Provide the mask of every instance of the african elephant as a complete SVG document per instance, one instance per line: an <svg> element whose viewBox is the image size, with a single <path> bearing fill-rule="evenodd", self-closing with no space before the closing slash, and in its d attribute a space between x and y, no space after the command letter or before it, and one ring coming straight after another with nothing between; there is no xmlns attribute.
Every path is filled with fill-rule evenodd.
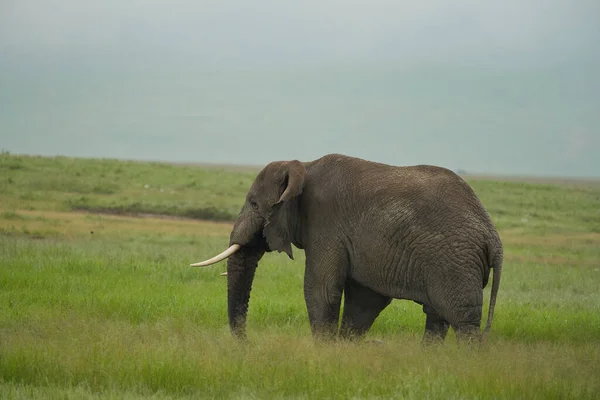
<svg viewBox="0 0 600 400"><path fill-rule="evenodd" d="M292 258L292 244L306 253L304 293L311 328L315 338L360 338L366 333L382 310L394 299L409 299L421 304L426 315L424 342L443 341L451 324L459 339L479 339L484 289L492 267L494 273L486 331L490 329L500 280L503 254L502 244L489 216L469 185L452 171L439 167L423 165L406 167L397 167L332 153L312 162L288 161L272 162L261 171L250 188L230 236L230 247L218 256L191 266L206 266L227 258L228 315L231 332L238 338L246 336L246 318L251 288L257 264L265 252L277 250ZM342 293L345 297L342 323L338 333L338 324Z"/></svg>

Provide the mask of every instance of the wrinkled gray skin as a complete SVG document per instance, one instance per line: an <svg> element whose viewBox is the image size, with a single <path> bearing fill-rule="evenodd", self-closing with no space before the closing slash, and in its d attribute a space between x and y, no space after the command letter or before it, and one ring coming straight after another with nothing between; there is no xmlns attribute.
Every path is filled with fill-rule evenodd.
<svg viewBox="0 0 600 400"><path fill-rule="evenodd" d="M236 336L245 338L245 325L252 282L257 265L266 250L284 252L292 258L292 244L306 252L304 292L312 332L316 338L360 338L366 333L382 310L394 299L409 299L421 304L426 315L424 342L443 341L451 324L459 339L479 338L483 299L483 289L487 284L491 267L495 271L487 330L490 326L502 265L502 244L488 214L468 184L450 170L432 166L398 167L332 154L311 162L271 162L258 175L251 187L230 237L230 244L240 244L242 248L228 259L228 312L231 331ZM337 325L343 292L344 310L340 330Z"/></svg>

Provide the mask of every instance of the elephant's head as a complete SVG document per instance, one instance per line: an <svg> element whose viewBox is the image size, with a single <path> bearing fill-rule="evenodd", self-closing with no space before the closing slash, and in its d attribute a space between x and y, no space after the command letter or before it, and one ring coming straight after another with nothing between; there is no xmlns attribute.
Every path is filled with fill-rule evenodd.
<svg viewBox="0 0 600 400"><path fill-rule="evenodd" d="M230 327L233 334L239 337L245 337L245 325L249 299L254 275L258 262L266 251L275 251L284 252L293 259L291 244L298 214L298 202L305 183L306 173L304 165L297 160L286 162L272 162L260 172L249 190L244 204L231 232L229 248L219 255L206 261L194 264L191 266L208 266L229 257L227 267L228 291L228 312Z"/></svg>

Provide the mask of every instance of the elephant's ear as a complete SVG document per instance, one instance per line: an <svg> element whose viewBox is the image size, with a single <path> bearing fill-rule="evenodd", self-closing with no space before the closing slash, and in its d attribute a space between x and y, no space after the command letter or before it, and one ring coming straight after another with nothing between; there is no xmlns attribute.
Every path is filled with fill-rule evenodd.
<svg viewBox="0 0 600 400"><path fill-rule="evenodd" d="M290 223L289 218L297 217L297 213L292 212L293 204L292 200L302 193L306 176L306 171L303 164L296 160L288 162L288 167L284 176L281 182L282 193L277 203L274 204L268 217L263 233L271 250L281 252L285 252L292 260L293 258L289 228Z"/></svg>
<svg viewBox="0 0 600 400"><path fill-rule="evenodd" d="M306 171L304 165L297 160L289 162L287 171L282 182L281 183L284 190L279 199L278 203L286 202L299 195L302 193L306 176Z"/></svg>

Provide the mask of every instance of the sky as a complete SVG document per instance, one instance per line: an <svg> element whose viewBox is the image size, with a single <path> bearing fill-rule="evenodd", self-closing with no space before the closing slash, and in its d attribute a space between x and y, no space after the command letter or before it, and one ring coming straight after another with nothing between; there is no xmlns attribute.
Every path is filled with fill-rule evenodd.
<svg viewBox="0 0 600 400"><path fill-rule="evenodd" d="M12 153L211 163L262 164L281 159L311 160L335 152L398 165L433 164L477 174L600 177L600 4L597 0L465 1L320 1L286 2L271 0L240 1L145 1L3 0L0 4L0 148Z"/></svg>

